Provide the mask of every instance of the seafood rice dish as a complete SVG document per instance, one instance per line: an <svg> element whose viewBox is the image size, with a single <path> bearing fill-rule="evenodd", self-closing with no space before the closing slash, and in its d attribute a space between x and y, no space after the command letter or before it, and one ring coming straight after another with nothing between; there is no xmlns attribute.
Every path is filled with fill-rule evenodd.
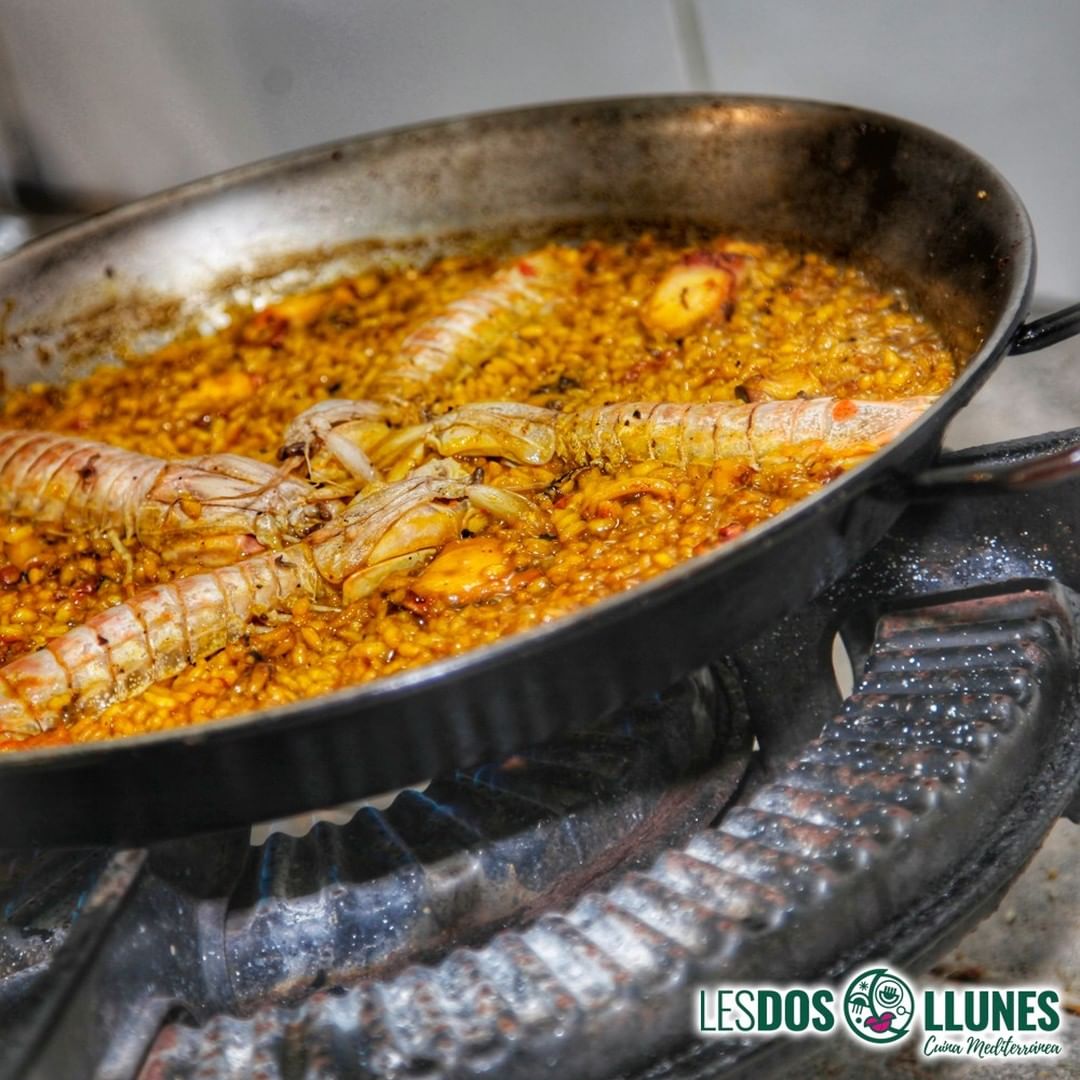
<svg viewBox="0 0 1080 1080"><path fill-rule="evenodd" d="M834 480L912 423L958 374L955 356L902 290L818 252L691 231L612 229L535 241L489 241L416 262L404 251L330 287L236 314L227 328L205 337L189 336L62 386L37 384L7 390L0 422L0 748L16 750L180 727L305 698L464 652L555 619L724 544Z"/></svg>

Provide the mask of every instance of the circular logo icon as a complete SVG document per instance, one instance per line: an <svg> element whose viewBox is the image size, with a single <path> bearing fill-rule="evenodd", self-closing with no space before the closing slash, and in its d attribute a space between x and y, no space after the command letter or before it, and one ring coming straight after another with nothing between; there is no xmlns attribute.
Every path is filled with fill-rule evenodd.
<svg viewBox="0 0 1080 1080"><path fill-rule="evenodd" d="M844 995L843 1004L845 1020L852 1032L861 1039L871 1043L884 1044L896 1042L908 1034L914 1019L914 994L907 983L883 966L866 970L851 980Z"/></svg>

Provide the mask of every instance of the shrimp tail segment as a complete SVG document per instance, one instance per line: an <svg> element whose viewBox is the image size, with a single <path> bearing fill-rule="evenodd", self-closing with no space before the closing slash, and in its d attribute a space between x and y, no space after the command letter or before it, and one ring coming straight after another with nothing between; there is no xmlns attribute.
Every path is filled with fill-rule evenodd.
<svg viewBox="0 0 1080 1080"><path fill-rule="evenodd" d="M311 486L278 468L237 455L225 454L171 461L57 433L0 430L0 513L54 527L75 527L134 538L170 561L195 560L207 566L226 565L241 557L292 543L325 521L329 513L326 504L313 498Z"/></svg>
<svg viewBox="0 0 1080 1080"><path fill-rule="evenodd" d="M649 460L679 465L708 465L723 459L745 458L751 461L798 447L816 447L842 455L868 453L880 448L915 421L936 400L931 397L911 397L888 402L825 398L760 403L662 404L639 402L589 408L558 416L555 422L557 454L571 463L610 466Z"/></svg>
<svg viewBox="0 0 1080 1080"><path fill-rule="evenodd" d="M253 618L278 610L290 596L314 590L314 569L300 546L286 553L267 553L239 563L147 589L126 603L116 605L53 640L42 649L19 658L0 669L0 732L21 737L52 729L59 720L101 710L114 702L139 694L156 681L175 675L196 660L214 653L243 634Z"/></svg>

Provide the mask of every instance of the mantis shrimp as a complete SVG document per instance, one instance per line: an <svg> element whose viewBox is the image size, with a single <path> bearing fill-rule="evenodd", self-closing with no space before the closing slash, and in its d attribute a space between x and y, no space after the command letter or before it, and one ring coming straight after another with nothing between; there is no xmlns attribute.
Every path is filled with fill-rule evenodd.
<svg viewBox="0 0 1080 1080"><path fill-rule="evenodd" d="M381 486L361 446L334 432L340 422L377 421L433 379L450 371L470 349L477 360L505 333L550 303L570 273L556 252L540 251L519 259L406 338L393 363L376 377L373 390L384 404L324 401L301 415L285 433L286 447L297 446L311 468L312 451L322 444L371 490L328 525L341 503L336 490L324 498L312 484L289 477L283 470L232 454L171 462L89 441L44 432L0 431L0 511L44 525L99 529L121 546L120 536L139 541L172 561L191 560L215 569L145 591L0 669L0 732L26 735L49 729L62 716L105 707L218 650L245 630L253 618L278 610L293 595L339 596L347 603L366 595L390 574L429 559L448 539L457 536L470 505L540 530L542 515L523 497L476 482L452 462L418 470L393 485Z"/></svg>
<svg viewBox="0 0 1080 1080"><path fill-rule="evenodd" d="M294 419L285 432L280 457L304 456L312 480L327 481L328 475L315 459L321 450L345 469L347 474L363 486L380 478L368 457L365 445L388 433L388 425L400 409L431 384L467 362L479 363L494 351L505 336L531 318L536 317L564 296L572 279L572 266L566 260L566 251L542 249L522 257L494 274L488 283L451 303L441 315L429 320L407 336L388 365L376 372L371 384L372 400L354 401L332 399L317 403ZM337 428L349 424L349 438Z"/></svg>
<svg viewBox="0 0 1080 1080"><path fill-rule="evenodd" d="M242 557L291 543L331 517L334 510L328 502L316 499L311 484L289 477L275 467L236 455L224 454L178 461L170 461L52 432L0 431L0 512L44 525L92 529L119 538L135 539L170 561L194 560L205 565L224 565Z"/></svg>
<svg viewBox="0 0 1080 1080"><path fill-rule="evenodd" d="M136 694L241 636L256 617L280 610L291 597L305 594L315 599L342 598L348 603L370 593L388 574L423 562L458 533L471 506L531 528L542 528L542 520L525 498L480 484L454 462L433 462L406 478L360 497L336 520L277 552L267 551L235 563L144 590L129 601L113 607L0 669L0 732L26 736L51 729L60 719L99 709Z"/></svg>
<svg viewBox="0 0 1080 1080"><path fill-rule="evenodd" d="M377 373L369 389L376 400L400 404L413 399L435 379L444 377L468 359L476 363L493 351L501 337L539 314L565 292L572 273L559 250L542 249L517 259L513 264L496 272L488 284L451 303L443 314L425 323L405 339L392 362Z"/></svg>
<svg viewBox="0 0 1080 1080"><path fill-rule="evenodd" d="M428 384L492 353L501 338L566 294L574 270L556 249L525 255L406 337L396 356L369 381L373 401L323 400L296 417L284 433L281 468L227 453L172 462L47 431L0 431L0 512L42 525L99 530L115 542L132 539L158 552L168 562L196 563L203 571L140 592L0 669L0 733L25 737L136 694L244 635L254 620L284 610L295 596L347 604L372 594L392 575L416 571L457 537L476 512L539 536L550 532L544 512L519 493L486 484L455 457L494 457L516 464L611 468L651 460L684 467L743 457L751 463L807 445L852 458L878 448L915 420L935 399L924 396L883 402L828 398L754 403L684 404L629 402L561 412L514 402L471 403L423 423L399 426L409 404ZM686 258L662 279L641 316L650 333L672 335L728 311L746 260L722 254ZM292 476L293 460L303 457L309 479Z"/></svg>
<svg viewBox="0 0 1080 1080"><path fill-rule="evenodd" d="M375 468L406 468L417 465L429 449L442 457L457 456L500 457L517 464L543 465L557 457L570 466L598 465L606 468L650 460L681 466L710 465L721 459L744 458L752 463L795 446L816 446L833 453L853 456L879 449L920 416L936 399L925 395L884 402L829 398L800 399L750 404L731 402L682 404L631 402L562 412L515 402L468 404L430 421L391 432L374 445L369 453ZM333 433L337 441L349 441L353 423L347 420Z"/></svg>

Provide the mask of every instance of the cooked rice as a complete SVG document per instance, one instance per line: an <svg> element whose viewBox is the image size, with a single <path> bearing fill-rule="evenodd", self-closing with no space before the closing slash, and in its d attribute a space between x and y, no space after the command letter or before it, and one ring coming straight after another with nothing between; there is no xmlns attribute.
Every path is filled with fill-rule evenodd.
<svg viewBox="0 0 1080 1080"><path fill-rule="evenodd" d="M563 467L521 467L483 460L486 482L529 491L552 517L554 539L539 539L477 516L470 524L495 541L483 550L486 571L463 596L432 598L410 576L396 575L376 596L341 610L325 610L301 598L283 623L253 628L245 638L135 698L9 748L96 739L182 726L310 696L464 652L633 586L740 533L828 483L849 463L809 449L751 467L745 462L722 461L710 470L646 463L609 475L592 468L558 482ZM712 401L828 396L879 399L942 392L956 375L956 362L940 336L897 289L878 286L856 267L771 244L726 242L725 250L752 257L730 317L674 340L659 339L643 327L638 311L658 279L688 248L676 239L644 235L559 246L558 255L581 279L575 296L511 334L477 370L434 385L412 411L437 413L468 401L516 400L567 410L621 400ZM68 432L167 458L230 451L273 462L285 427L301 410L326 397L360 398L410 330L492 275L501 257L487 250L439 258L428 265L375 270L237 319L227 331L203 339L186 340L63 387L36 385L8 393L3 424ZM131 544L132 572L108 538L51 534L23 522L0 521L0 664L33 649L145 586L200 569L166 567L153 552ZM628 474L645 493L625 497Z"/></svg>

